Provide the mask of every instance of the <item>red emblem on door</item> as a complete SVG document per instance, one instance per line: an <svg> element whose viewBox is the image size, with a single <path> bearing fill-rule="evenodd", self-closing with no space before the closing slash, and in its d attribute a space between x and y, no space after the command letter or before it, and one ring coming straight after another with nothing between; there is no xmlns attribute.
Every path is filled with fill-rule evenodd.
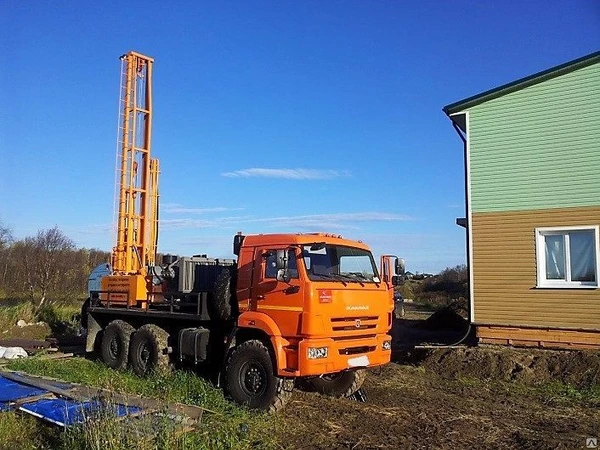
<svg viewBox="0 0 600 450"><path fill-rule="evenodd" d="M332 294L331 290L318 290L319 294L319 302L322 303L331 303L332 301Z"/></svg>

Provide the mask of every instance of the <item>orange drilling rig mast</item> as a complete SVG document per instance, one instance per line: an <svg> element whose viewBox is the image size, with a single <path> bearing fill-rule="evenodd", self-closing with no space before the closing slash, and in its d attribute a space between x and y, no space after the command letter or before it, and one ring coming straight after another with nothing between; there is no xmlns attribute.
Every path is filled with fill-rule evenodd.
<svg viewBox="0 0 600 450"><path fill-rule="evenodd" d="M111 254L112 274L104 278L102 284L103 298L110 302L125 302L129 305L147 301L148 295L152 291L147 268L155 264L158 232L158 182L159 164L157 159L151 157L152 115L152 72L154 59L132 51L121 57L121 75L118 149L117 160L118 195L116 200L118 213L116 244Z"/></svg>

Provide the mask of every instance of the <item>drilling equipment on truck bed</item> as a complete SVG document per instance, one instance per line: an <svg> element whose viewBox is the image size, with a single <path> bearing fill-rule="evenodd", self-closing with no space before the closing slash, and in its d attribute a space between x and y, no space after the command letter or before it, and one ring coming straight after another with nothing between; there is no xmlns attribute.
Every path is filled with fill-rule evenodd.
<svg viewBox="0 0 600 450"><path fill-rule="evenodd" d="M152 278L148 273L148 268L155 264L158 234L158 181L159 163L157 159L151 157L152 111L152 76L154 59L135 52L130 52L121 57L121 73L118 151L117 158L119 167L117 174L118 192L116 208L118 212L116 243L111 257L112 275L102 278L103 299L112 303L126 302L129 307L136 304L138 299L147 299L152 290Z"/></svg>
<svg viewBox="0 0 600 450"><path fill-rule="evenodd" d="M93 270L88 283L90 296L82 308L82 323L87 329L86 351L99 351L104 362L114 369L132 368L141 377L154 370L167 370L175 364L209 364L215 369L228 396L238 403L271 411L283 406L290 396L296 380L306 388L334 396L348 396L357 392L363 383L367 368L389 363L391 354L391 338L388 334L392 320L394 286L403 281L404 261L391 255L381 256L379 271L368 245L327 233L234 235L233 253L237 259L218 259L205 256L179 257L165 255L158 264L156 260L158 229L158 160L151 158L152 104L152 77L153 59L132 51L121 58L122 66L118 156L117 237L110 264L103 264Z"/></svg>

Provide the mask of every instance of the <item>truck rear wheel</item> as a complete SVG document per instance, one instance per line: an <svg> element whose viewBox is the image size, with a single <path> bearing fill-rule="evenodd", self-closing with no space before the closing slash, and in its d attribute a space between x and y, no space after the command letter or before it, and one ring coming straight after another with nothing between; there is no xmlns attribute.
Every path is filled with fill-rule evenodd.
<svg viewBox="0 0 600 450"><path fill-rule="evenodd" d="M119 370L123 370L127 367L128 361L129 349L131 336L135 331L134 327L127 323L121 320L113 320L104 330L101 345L101 356L105 364L114 369Z"/></svg>
<svg viewBox="0 0 600 450"><path fill-rule="evenodd" d="M154 371L164 373L169 371L168 339L169 335L165 330L153 324L149 324L141 326L131 339L130 358L131 366L135 374L139 376L146 376Z"/></svg>
<svg viewBox="0 0 600 450"><path fill-rule="evenodd" d="M345 371L332 374L328 374L306 380L311 390L327 395L335 397L349 397L361 388L366 377L366 370L360 369L361 370L349 371Z"/></svg>
<svg viewBox="0 0 600 450"><path fill-rule="evenodd" d="M291 396L293 388L293 380L279 377L275 375L271 356L265 344L258 340L249 340L241 344L233 350L228 360L225 371L225 391L236 403L244 405L254 409L266 410L270 412L274 412L283 407Z"/></svg>

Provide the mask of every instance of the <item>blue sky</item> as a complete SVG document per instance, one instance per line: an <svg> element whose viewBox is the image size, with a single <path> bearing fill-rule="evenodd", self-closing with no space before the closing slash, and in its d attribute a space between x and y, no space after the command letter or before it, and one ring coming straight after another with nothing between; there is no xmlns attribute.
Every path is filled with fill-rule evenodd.
<svg viewBox="0 0 600 450"><path fill-rule="evenodd" d="M153 154L161 160L161 229L158 250L185 255L204 253L217 257L231 257L231 239L238 230L248 233L328 231L368 242L376 255L388 252L406 257L408 270L431 273L465 262L464 231L455 225L455 218L464 216L462 143L440 108L449 103L599 50L600 38L600 2L594 1L346 1L117 2L55 1L51 2L3 0L0 9L0 218L19 238L56 225L81 246L109 249L113 246L112 223L120 55L132 49L155 57Z"/></svg>

